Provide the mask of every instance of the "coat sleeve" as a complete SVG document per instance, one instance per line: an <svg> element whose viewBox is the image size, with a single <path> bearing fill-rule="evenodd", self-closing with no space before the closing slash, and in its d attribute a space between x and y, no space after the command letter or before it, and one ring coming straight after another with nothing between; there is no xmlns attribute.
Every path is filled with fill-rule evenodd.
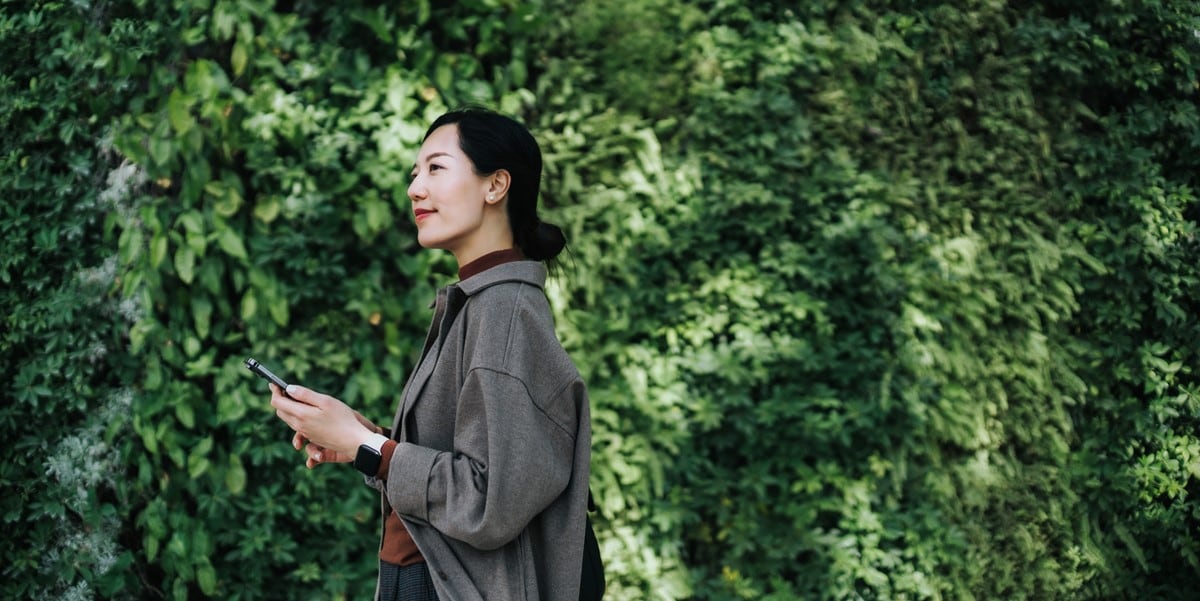
<svg viewBox="0 0 1200 601"><path fill-rule="evenodd" d="M547 415L531 395L524 382L505 372L477 367L466 376L455 416L454 451L440 451L407 443L399 443L391 461L387 482L388 501L400 515L432 526L445 535L484 550L496 549L515 539L532 519L562 494L571 479L575 434ZM548 399L550 403L571 403L569 398ZM557 394L569 395L569 386Z"/></svg>

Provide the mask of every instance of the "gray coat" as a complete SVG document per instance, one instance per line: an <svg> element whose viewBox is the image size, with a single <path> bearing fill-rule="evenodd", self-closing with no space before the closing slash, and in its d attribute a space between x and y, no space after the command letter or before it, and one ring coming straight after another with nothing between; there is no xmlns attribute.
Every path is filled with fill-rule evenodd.
<svg viewBox="0 0 1200 601"><path fill-rule="evenodd" d="M421 361L403 391L391 432L398 443L385 481L368 480L385 494L383 508L397 511L427 562L441 601L496 600L577 600L579 592L590 460L590 412L585 384L557 338L544 289L546 270L538 261L516 261L497 266L439 291L434 316Z"/></svg>

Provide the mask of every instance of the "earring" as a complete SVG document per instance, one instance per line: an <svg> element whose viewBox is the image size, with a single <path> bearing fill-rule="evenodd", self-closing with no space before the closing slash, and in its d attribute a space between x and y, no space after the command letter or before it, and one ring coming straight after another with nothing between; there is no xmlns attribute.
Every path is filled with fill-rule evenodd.
<svg viewBox="0 0 1200 601"><path fill-rule="evenodd" d="M494 198L494 194L489 194L487 198L488 201L494 201L495 197Z"/></svg>

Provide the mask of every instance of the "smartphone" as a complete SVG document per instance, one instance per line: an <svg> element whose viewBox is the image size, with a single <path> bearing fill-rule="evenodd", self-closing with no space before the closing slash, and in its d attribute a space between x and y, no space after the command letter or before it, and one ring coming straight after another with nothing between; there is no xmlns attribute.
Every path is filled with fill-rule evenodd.
<svg viewBox="0 0 1200 601"><path fill-rule="evenodd" d="M244 363L247 369L259 376L273 383L281 389L281 391L285 391L288 385L284 380L273 373L253 358L247 358Z"/></svg>

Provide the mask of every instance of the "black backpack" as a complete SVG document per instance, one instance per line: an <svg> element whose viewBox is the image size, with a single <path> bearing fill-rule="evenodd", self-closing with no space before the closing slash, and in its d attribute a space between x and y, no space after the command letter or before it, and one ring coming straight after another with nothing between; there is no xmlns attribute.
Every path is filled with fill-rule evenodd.
<svg viewBox="0 0 1200 601"><path fill-rule="evenodd" d="M589 517L585 517L586 522L580 593L580 601L600 601L606 589L603 563L600 554L598 543ZM595 506L589 489L588 506L588 512L595 512Z"/></svg>

